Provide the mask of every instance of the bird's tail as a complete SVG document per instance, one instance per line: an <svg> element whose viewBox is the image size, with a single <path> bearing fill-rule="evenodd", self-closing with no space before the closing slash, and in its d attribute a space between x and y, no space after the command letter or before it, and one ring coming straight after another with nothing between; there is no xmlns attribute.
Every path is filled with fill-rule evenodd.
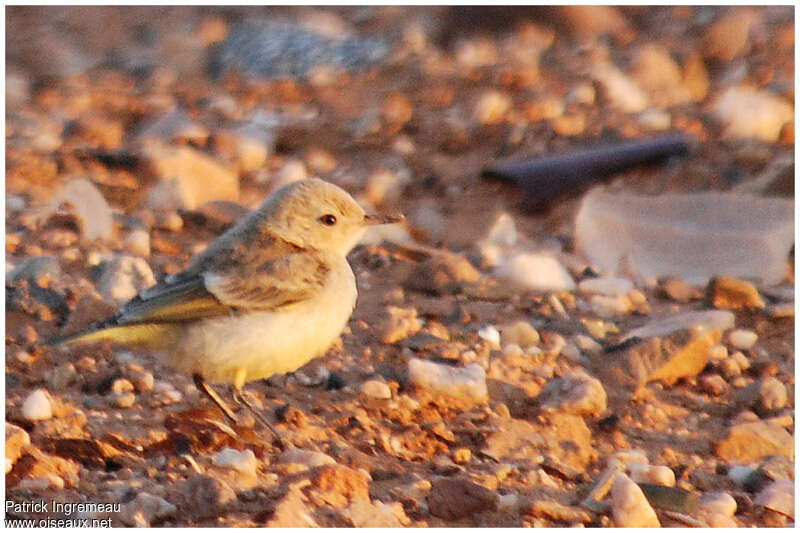
<svg viewBox="0 0 800 533"><path fill-rule="evenodd" d="M117 344L140 346L146 348L156 348L163 347L171 335L171 331L167 324L126 324L95 328L77 333L55 337L46 341L47 345L63 345L67 346L94 343L107 340Z"/></svg>

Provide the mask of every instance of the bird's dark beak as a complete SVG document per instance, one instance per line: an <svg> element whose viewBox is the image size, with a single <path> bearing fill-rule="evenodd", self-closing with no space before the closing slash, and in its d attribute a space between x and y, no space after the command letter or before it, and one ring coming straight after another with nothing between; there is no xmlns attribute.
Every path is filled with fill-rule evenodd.
<svg viewBox="0 0 800 533"><path fill-rule="evenodd" d="M390 224L397 223L403 221L405 217L401 214L402 215L374 215L368 214L364 216L364 221L365 225L373 225Z"/></svg>

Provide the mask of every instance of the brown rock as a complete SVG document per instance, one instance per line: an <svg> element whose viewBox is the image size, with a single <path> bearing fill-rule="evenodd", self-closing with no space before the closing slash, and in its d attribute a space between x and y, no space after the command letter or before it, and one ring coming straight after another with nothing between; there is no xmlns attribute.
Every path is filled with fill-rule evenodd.
<svg viewBox="0 0 800 533"><path fill-rule="evenodd" d="M371 502L367 500L358 499L342 511L342 515L354 527L389 528L397 528L409 525L410 521L404 510L403 505L397 502L390 504L378 502Z"/></svg>
<svg viewBox="0 0 800 533"><path fill-rule="evenodd" d="M715 22L706 34L705 55L724 61L729 61L744 52L748 43L748 36L751 25L757 20L758 14L752 9L739 9L733 8L730 13Z"/></svg>
<svg viewBox="0 0 800 533"><path fill-rule="evenodd" d="M777 454L794 459L794 438L786 429L774 421L766 420L739 424L731 427L729 433L726 437L715 443L715 451L718 456L730 462L739 464L759 461L768 456Z"/></svg>
<svg viewBox="0 0 800 533"><path fill-rule="evenodd" d="M763 308L765 304L755 286L749 282L735 278L724 276L718 276L710 281L707 287L706 296L708 303L715 308L730 309L753 308Z"/></svg>
<svg viewBox="0 0 800 533"><path fill-rule="evenodd" d="M407 309L393 306L387 308L389 317L383 328L382 341L387 344L392 344L400 340L408 338L418 332L421 328L422 324L418 318L416 309L412 308Z"/></svg>
<svg viewBox="0 0 800 533"><path fill-rule="evenodd" d="M27 432L18 426L7 422L5 431L6 439L5 450L6 464L5 471L7 475L10 472L16 462L30 443L30 438Z"/></svg>
<svg viewBox="0 0 800 533"><path fill-rule="evenodd" d="M512 462L524 460L540 462L543 454L550 454L558 458L560 463L581 470L592 460L596 453L592 445L592 434L582 418L571 414L554 413L542 417L541 422L536 424L523 420L512 418L504 418L497 421L498 429L487 438L483 452L498 461Z"/></svg>
<svg viewBox="0 0 800 533"><path fill-rule="evenodd" d="M369 500L369 480L361 471L340 465L329 465L321 468L315 472L311 482L319 490L319 494L324 501L334 507L339 508L345 508L352 499L364 499Z"/></svg>
<svg viewBox="0 0 800 533"><path fill-rule="evenodd" d="M576 507L567 506L554 501L544 500L534 500L524 512L534 516L547 518L555 521L570 524L574 524L579 523L584 524L591 521L591 515L584 510Z"/></svg>
<svg viewBox="0 0 800 533"><path fill-rule="evenodd" d="M494 492L482 486L462 478L444 478L433 482L428 498L428 505L432 515L448 520L455 520L467 517L479 512L494 510L496 505L496 496Z"/></svg>
<svg viewBox="0 0 800 533"><path fill-rule="evenodd" d="M219 509L238 499L236 494L228 484L214 476L198 474L191 477L181 484L180 491L183 495L187 506L184 512L196 518L202 518L219 515Z"/></svg>
<svg viewBox="0 0 800 533"><path fill-rule="evenodd" d="M670 299L681 303L685 303L693 299L699 298L701 294L700 292L685 281L679 278L670 277L660 280L659 287L665 296Z"/></svg>
<svg viewBox="0 0 800 533"><path fill-rule="evenodd" d="M767 376L759 379L746 387L737 391L736 396L736 400L737 404L748 408L752 407L758 414L764 415L787 406L788 402L788 396L786 387L781 381L776 378L771 376Z"/></svg>
<svg viewBox="0 0 800 533"><path fill-rule="evenodd" d="M12 470L6 478L7 487L12 487L25 480L46 480L51 487L62 489L65 485L76 486L78 482L79 464L73 461L45 453L36 448L30 448L27 453L18 459Z"/></svg>
<svg viewBox="0 0 800 533"><path fill-rule="evenodd" d="M454 253L443 253L434 255L421 263L414 269L403 285L407 288L437 295L453 294L462 292L464 286L478 282L481 277L481 273L474 268L466 258Z"/></svg>
<svg viewBox="0 0 800 533"><path fill-rule="evenodd" d="M639 343L618 354L602 354L594 358L592 362L594 370L605 383L614 383L628 387L637 387L653 381L660 381L670 386L680 379L697 376L709 362L709 349L721 340L721 332L700 330L693 332L685 330L678 330L664 337L653 337Z"/></svg>
<svg viewBox="0 0 800 533"><path fill-rule="evenodd" d="M571 375L551 381L541 392L537 398L545 411L558 411L571 413L579 415L599 415L606 410L607 402L607 397L601 382L581 371Z"/></svg>
<svg viewBox="0 0 800 533"><path fill-rule="evenodd" d="M268 527L319 527L313 517L313 510L308 500L302 491L302 487L309 484L309 480L304 480L290 486L288 492L282 499L278 501L274 509L271 518L264 524Z"/></svg>

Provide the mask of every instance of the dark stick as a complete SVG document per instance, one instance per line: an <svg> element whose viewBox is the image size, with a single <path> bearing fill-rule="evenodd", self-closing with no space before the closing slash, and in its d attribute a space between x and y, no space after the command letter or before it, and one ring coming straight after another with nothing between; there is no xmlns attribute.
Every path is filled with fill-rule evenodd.
<svg viewBox="0 0 800 533"><path fill-rule="evenodd" d="M484 177L508 181L517 184L526 192L526 207L535 210L545 207L560 196L573 192L584 185L605 179L610 175L635 166L657 162L671 156L683 155L689 152L694 142L694 137L682 134L675 134L652 139L627 141L533 159L496 162L481 172Z"/></svg>

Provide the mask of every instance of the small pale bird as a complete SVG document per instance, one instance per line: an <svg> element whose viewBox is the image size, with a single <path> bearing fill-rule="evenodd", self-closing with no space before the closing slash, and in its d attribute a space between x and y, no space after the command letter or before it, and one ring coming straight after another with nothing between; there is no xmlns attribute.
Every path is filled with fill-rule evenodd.
<svg viewBox="0 0 800 533"><path fill-rule="evenodd" d="M357 295L355 277L345 257L371 225L400 222L402 216L368 215L348 193L335 185L316 179L306 179L283 187L194 257L185 270L167 277L157 285L142 292L126 304L110 319L93 325L86 331L56 341L71 344L109 340L115 343L140 346L160 353L165 361L177 370L192 375L198 388L208 395L233 423L237 418L207 382L233 384L235 398L257 413L241 392L246 382L296 370L312 359L325 353L342 332L355 306ZM259 416L260 420L278 436L273 427Z"/></svg>

